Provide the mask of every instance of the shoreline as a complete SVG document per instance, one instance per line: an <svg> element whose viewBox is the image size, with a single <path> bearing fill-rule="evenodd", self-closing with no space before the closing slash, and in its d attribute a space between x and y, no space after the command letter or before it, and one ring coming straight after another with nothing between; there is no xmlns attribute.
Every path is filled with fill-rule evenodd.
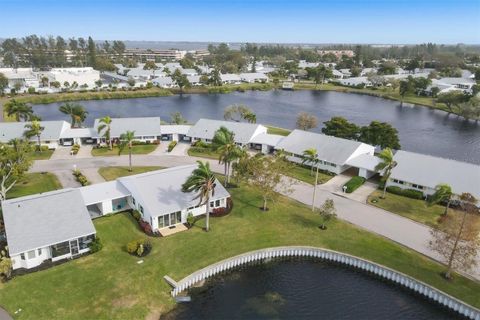
<svg viewBox="0 0 480 320"><path fill-rule="evenodd" d="M227 94L237 92L283 90L270 83L255 83L253 84L228 85L217 87L200 87L190 88L182 91L178 89L149 88L125 91L121 90L114 91L80 92L69 92L46 94L30 94L0 98L0 106L1 110L0 121L14 121L5 114L3 110L3 104L11 99L32 104L48 104L62 102L98 100L123 99L128 99L171 96L175 95L190 94ZM300 82L295 90L300 91L330 91L351 94L357 94L370 96L388 100L401 102L400 97L394 96L399 93L387 90L360 89L327 84L316 86L312 83ZM404 97L403 102L407 104L411 104L457 115L460 115L455 112L449 112L447 108L441 103L434 104L432 98L412 95Z"/></svg>

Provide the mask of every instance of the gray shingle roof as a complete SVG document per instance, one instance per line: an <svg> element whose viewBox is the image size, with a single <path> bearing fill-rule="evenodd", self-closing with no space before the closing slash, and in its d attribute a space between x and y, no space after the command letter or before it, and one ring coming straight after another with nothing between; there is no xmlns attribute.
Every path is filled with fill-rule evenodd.
<svg viewBox="0 0 480 320"><path fill-rule="evenodd" d="M261 133L253 137L250 142L252 143L261 144L267 145L275 147L285 136L278 135L265 133Z"/></svg>
<svg viewBox="0 0 480 320"><path fill-rule="evenodd" d="M376 156L372 154L361 154L345 162L349 165L354 167L366 169L372 171L376 171L375 168L381 160Z"/></svg>
<svg viewBox="0 0 480 320"><path fill-rule="evenodd" d="M136 118L112 118L111 129L111 137L118 137L127 131L135 131L135 136L156 136L161 134L160 123L160 117L140 117ZM94 132L98 132L99 123L100 119L95 119L94 126ZM101 134L96 133L98 137L103 135L103 130Z"/></svg>
<svg viewBox="0 0 480 320"><path fill-rule="evenodd" d="M480 199L480 166L472 164L449 159L442 158L399 150L395 153L394 158L398 165L392 170L391 179L396 179L432 188L441 183L446 183L450 185L455 194L460 194L465 192L469 192L478 199Z"/></svg>
<svg viewBox="0 0 480 320"><path fill-rule="evenodd" d="M236 122L217 120L205 119L201 119L193 126L192 126L188 132L187 136L204 139L213 139L215 133L220 127L224 126L235 134L234 141L244 144L249 143L250 141L255 135L263 132L266 133L267 131L266 127L256 124Z"/></svg>
<svg viewBox="0 0 480 320"><path fill-rule="evenodd" d="M107 182L95 184L79 188L83 198L85 205L89 205L99 203L106 200L111 199L116 199L126 197L130 195L130 193L122 184L115 180Z"/></svg>
<svg viewBox="0 0 480 320"><path fill-rule="evenodd" d="M319 159L341 165L343 165L347 160L360 146L365 144L355 141L329 136L322 134L314 133L296 129L293 131L276 146L276 149L284 149L284 150L301 156L305 150L311 148L315 148L317 151Z"/></svg>
<svg viewBox="0 0 480 320"><path fill-rule="evenodd" d="M145 208L154 216L179 211L198 204L198 199L194 200L195 195L190 193L185 193L181 191L181 187L188 177L197 166L195 165L187 165L166 169L125 177L118 179L127 189L131 191L132 196ZM228 197L230 195L218 180L215 189L215 194L212 200Z"/></svg>
<svg viewBox="0 0 480 320"><path fill-rule="evenodd" d="M5 143L15 138L22 138L26 130L24 126L30 122L0 122L0 141ZM67 129L70 128L70 124L65 121L40 121L41 125L44 129L41 134L41 140L56 140L60 139L62 132Z"/></svg>
<svg viewBox="0 0 480 320"><path fill-rule="evenodd" d="M6 232L10 255L15 255L38 248L44 247L79 237L89 235L95 233L95 229L84 203L79 189L64 189L51 192L8 200L2 202L2 206Z"/></svg>

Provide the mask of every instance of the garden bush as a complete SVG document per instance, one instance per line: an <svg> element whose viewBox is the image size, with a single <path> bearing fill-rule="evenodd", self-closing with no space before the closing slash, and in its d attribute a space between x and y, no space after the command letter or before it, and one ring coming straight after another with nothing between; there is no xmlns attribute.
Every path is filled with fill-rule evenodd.
<svg viewBox="0 0 480 320"><path fill-rule="evenodd" d="M88 246L90 250L91 253L94 253L99 251L103 248L103 244L101 242L100 238L96 237Z"/></svg>
<svg viewBox="0 0 480 320"><path fill-rule="evenodd" d="M151 252L152 246L151 242L145 239L142 239L138 240L134 240L128 243L126 247L127 252L138 257L143 257L147 255Z"/></svg>
<svg viewBox="0 0 480 320"><path fill-rule="evenodd" d="M73 174L78 182L83 186L89 185L89 182L85 176L78 170L74 170L73 173Z"/></svg>
<svg viewBox="0 0 480 320"><path fill-rule="evenodd" d="M141 219L138 221L141 229L148 235L153 235L153 232L151 227L149 223Z"/></svg>
<svg viewBox="0 0 480 320"><path fill-rule="evenodd" d="M78 144L74 144L71 149L71 150L74 155L78 154L78 153L80 149L80 145Z"/></svg>
<svg viewBox="0 0 480 320"><path fill-rule="evenodd" d="M344 186L346 186L346 191L347 193L351 193L357 189L362 185L363 185L366 180L365 178L358 176L354 176L356 177L352 177Z"/></svg>
<svg viewBox="0 0 480 320"><path fill-rule="evenodd" d="M210 148L211 145L203 141L199 140L197 141L195 141L192 145L193 147L202 148Z"/></svg>
<svg viewBox="0 0 480 320"><path fill-rule="evenodd" d="M388 192L394 194L400 195L406 197L414 199L422 200L424 198L424 194L420 191L413 189L403 189L399 187L395 186L388 186L387 189Z"/></svg>
<svg viewBox="0 0 480 320"><path fill-rule="evenodd" d="M171 152L177 144L177 142L178 141L174 140L170 142L168 146L168 152Z"/></svg>

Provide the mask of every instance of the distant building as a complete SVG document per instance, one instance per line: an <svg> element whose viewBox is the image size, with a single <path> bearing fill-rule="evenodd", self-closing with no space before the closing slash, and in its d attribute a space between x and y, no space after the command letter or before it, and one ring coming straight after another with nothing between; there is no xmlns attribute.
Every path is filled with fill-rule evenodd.
<svg viewBox="0 0 480 320"><path fill-rule="evenodd" d="M63 86L66 81L70 86L74 83L78 83L78 87L87 86L92 88L96 86L95 83L96 81L100 80L100 72L90 67L84 67L82 68L53 68L49 71L41 74L38 76L44 76L48 77L50 83L53 82L59 82L61 86Z"/></svg>
<svg viewBox="0 0 480 320"><path fill-rule="evenodd" d="M31 68L0 68L0 72L8 79L8 89L14 89L19 86L21 92L25 91L28 87L39 88L39 80L36 75Z"/></svg>
<svg viewBox="0 0 480 320"><path fill-rule="evenodd" d="M138 57L155 60L156 58L160 59L173 60L180 60L186 55L186 51L179 50L173 49L169 50L149 49L129 48L124 51L123 56L131 58Z"/></svg>

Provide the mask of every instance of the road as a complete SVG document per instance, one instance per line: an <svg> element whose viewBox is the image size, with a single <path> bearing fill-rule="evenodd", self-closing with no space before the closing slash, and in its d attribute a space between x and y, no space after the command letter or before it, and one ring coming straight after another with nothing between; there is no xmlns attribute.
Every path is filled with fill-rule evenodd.
<svg viewBox="0 0 480 320"><path fill-rule="evenodd" d="M427 226L376 207L344 197L332 191L332 184L318 187L315 205L320 207L327 198L334 199L338 217L371 232L381 235L433 259L439 261L439 255L430 249L428 244L431 238L431 228ZM72 170L75 166L86 174L91 175L93 171L101 167L112 166L128 166L128 156L114 156L112 157L96 157L76 159L43 160L35 161L30 172L53 172L62 177L64 173ZM191 164L198 160L207 160L183 155L176 156L163 154L151 155L133 155L132 166L159 166L168 167ZM295 180L291 180L291 186L292 192L285 195L304 204L311 205L313 190L311 185ZM480 281L480 264L476 268L465 274ZM223 173L223 166L214 160L210 160L211 169L217 172ZM99 182L97 174L92 182Z"/></svg>

